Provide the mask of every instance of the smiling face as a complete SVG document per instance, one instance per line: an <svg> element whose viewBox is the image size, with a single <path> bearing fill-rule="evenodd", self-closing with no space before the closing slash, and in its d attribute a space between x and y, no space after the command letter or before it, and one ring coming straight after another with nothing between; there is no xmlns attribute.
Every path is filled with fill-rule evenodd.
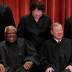
<svg viewBox="0 0 72 72"><path fill-rule="evenodd" d="M54 37L54 38L59 40L63 38L64 32L62 25L58 23L54 23L52 26L51 33Z"/></svg>
<svg viewBox="0 0 72 72"><path fill-rule="evenodd" d="M16 31L12 28L8 28L5 34L5 38L7 42L14 43L16 40Z"/></svg>

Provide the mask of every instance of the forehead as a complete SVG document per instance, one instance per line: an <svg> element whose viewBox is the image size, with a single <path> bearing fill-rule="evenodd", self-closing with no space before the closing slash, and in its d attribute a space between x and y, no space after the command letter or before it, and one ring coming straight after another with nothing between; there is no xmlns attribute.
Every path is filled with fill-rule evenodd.
<svg viewBox="0 0 72 72"><path fill-rule="evenodd" d="M62 27L62 25L58 23L54 23L52 26L53 29L61 29Z"/></svg>
<svg viewBox="0 0 72 72"><path fill-rule="evenodd" d="M41 11L42 13L42 10L40 10L37 8L33 10L33 12L36 11Z"/></svg>
<svg viewBox="0 0 72 72"><path fill-rule="evenodd" d="M6 32L7 33L12 33L16 32L15 29L9 28L8 28Z"/></svg>

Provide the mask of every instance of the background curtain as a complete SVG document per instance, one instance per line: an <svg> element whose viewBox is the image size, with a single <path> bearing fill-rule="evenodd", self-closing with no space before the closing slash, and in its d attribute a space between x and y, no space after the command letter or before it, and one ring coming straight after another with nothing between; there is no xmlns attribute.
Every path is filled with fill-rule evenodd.
<svg viewBox="0 0 72 72"><path fill-rule="evenodd" d="M10 7L12 11L13 15L16 25L17 26L18 26L20 18L20 17L25 15L29 13L29 8L30 0L0 0L0 5L5 5Z"/></svg>
<svg viewBox="0 0 72 72"><path fill-rule="evenodd" d="M45 13L51 17L52 21L53 22L57 22L55 21L60 22L63 24L64 24L65 19L66 19L72 15L72 0L36 0L39 1L43 1L45 5ZM31 2L31 0L0 0L0 5L6 5L10 7L12 11L13 15L16 25L17 26L18 26L20 18L20 17L25 15L29 13L29 6Z"/></svg>

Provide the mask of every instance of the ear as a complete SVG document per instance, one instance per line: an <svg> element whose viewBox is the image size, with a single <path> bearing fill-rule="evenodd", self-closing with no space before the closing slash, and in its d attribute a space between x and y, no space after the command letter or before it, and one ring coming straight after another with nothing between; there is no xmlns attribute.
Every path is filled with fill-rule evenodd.
<svg viewBox="0 0 72 72"><path fill-rule="evenodd" d="M53 36L53 31L52 30L50 31Z"/></svg>

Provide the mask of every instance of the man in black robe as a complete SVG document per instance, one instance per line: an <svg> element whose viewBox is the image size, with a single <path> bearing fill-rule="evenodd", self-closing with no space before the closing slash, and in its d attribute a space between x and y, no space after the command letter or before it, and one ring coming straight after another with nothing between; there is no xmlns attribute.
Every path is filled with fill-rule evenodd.
<svg viewBox="0 0 72 72"><path fill-rule="evenodd" d="M40 52L40 54L42 58L41 59L41 63L45 72L64 72L62 71L66 72L64 71L70 72L68 71L72 72L72 43L70 39L63 38L63 32L64 34L63 29L63 28L61 24L59 23L54 23L53 25L52 23L51 32L52 36L53 34L53 38L48 40L44 43Z"/></svg>
<svg viewBox="0 0 72 72"><path fill-rule="evenodd" d="M39 64L36 60L35 58L34 60L35 54L36 56L36 51L35 50L29 41L27 41L22 38L17 38L16 35L17 30L16 29L14 26L7 26L5 29L5 41L1 42L0 45L0 56L1 54L0 64L3 64L1 65L0 66L0 71L3 72L20 72L31 71L32 65L35 64Z"/></svg>

